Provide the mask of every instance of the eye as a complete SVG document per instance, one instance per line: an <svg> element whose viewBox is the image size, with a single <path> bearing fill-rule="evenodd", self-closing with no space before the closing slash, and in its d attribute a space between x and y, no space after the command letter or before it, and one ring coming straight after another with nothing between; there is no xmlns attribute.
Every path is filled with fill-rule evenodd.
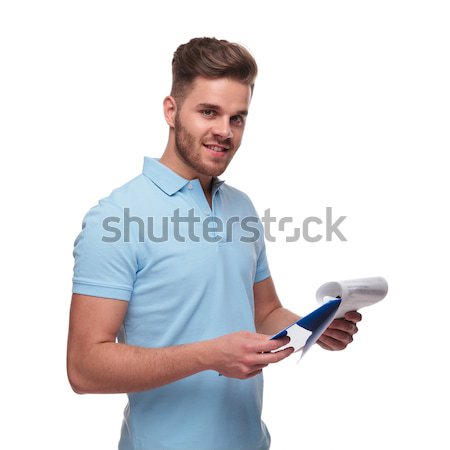
<svg viewBox="0 0 450 450"><path fill-rule="evenodd" d="M210 109L205 109L201 111L202 115L207 118L211 118L215 117L216 113L214 110Z"/></svg>
<svg viewBox="0 0 450 450"><path fill-rule="evenodd" d="M232 123L239 126L239 125L243 125L244 121L244 118L240 115L235 115L237 116L232 116L230 119Z"/></svg>

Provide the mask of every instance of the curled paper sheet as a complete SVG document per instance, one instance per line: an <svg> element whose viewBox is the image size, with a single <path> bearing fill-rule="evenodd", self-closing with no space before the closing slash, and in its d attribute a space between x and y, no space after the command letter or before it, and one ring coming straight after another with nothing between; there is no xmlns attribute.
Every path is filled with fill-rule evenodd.
<svg viewBox="0 0 450 450"><path fill-rule="evenodd" d="M346 312L360 309L378 302L384 298L388 291L388 285L386 280L382 277L371 277L365 278L324 283L317 291L316 296L317 301L322 305L332 299L341 298L341 303L337 312L335 318L343 318Z"/></svg>
<svg viewBox="0 0 450 450"><path fill-rule="evenodd" d="M357 310L363 307L371 305L383 299L387 295L388 287L386 280L381 277L366 278L326 283L319 288L317 292L316 297L321 306L302 318L277 333L270 339L278 339L287 335L291 341L286 345L279 348L293 347L295 352L301 351L300 359L308 351L334 319L344 317L345 313L349 311Z"/></svg>

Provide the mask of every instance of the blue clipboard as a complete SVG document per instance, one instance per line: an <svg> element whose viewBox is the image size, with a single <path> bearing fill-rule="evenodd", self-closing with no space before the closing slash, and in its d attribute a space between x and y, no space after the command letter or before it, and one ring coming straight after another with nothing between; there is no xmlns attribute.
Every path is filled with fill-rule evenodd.
<svg viewBox="0 0 450 450"><path fill-rule="evenodd" d="M286 336L289 332L289 328L296 326L300 327L311 332L311 334L308 338L303 348L302 357L318 339L333 320L340 305L342 300L339 298L335 298L326 303L299 320L279 332L270 338L273 339L277 339ZM288 345L285 347L289 347L289 343Z"/></svg>

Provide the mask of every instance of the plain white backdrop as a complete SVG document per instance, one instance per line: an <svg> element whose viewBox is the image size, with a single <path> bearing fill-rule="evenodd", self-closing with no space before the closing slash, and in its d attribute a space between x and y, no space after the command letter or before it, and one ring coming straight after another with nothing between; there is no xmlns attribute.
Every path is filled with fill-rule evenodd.
<svg viewBox="0 0 450 450"><path fill-rule="evenodd" d="M70 389L64 369L71 285L73 241L80 230L82 217L99 199L141 172L144 155L159 157L166 143L167 128L162 115L162 101L170 87L170 64L174 49L194 36L213 36L243 43L256 57L260 70L243 144L223 179L249 194L261 216L268 207L274 216L292 216L298 226L306 216L324 216L326 206L347 217L340 228L349 241L286 243L282 234L276 243L267 243L270 265L280 298L291 309L303 315L314 308L316 287L327 281L378 275L386 277L391 288L386 300L366 311L354 342L345 352L331 353L315 347L298 366L294 357L265 370L264 418L272 435L272 450L409 448L448 449L448 365L449 189L450 51L449 7L446 1L255 1L239 2L173 1L160 4L141 1L2 1L0 8L0 92L2 309L2 441L11 449L109 450L117 447L125 395L76 395Z"/></svg>

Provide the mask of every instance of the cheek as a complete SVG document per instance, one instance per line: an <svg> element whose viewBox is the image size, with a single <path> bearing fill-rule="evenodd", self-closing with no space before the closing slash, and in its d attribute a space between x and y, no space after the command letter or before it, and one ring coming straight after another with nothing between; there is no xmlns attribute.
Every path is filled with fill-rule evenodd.
<svg viewBox="0 0 450 450"><path fill-rule="evenodd" d="M236 147L240 146L242 138L243 138L243 134L244 130L243 129L239 129L234 132L234 139L233 139L236 146Z"/></svg>
<svg viewBox="0 0 450 450"><path fill-rule="evenodd" d="M199 138L203 138L203 137L211 134L211 127L209 123L205 123L205 121L200 119L193 122L193 131L196 135Z"/></svg>
<svg viewBox="0 0 450 450"><path fill-rule="evenodd" d="M206 133L207 133L209 126L202 118L195 114L194 115L186 114L181 114L180 117L182 125L189 131L189 133L198 137Z"/></svg>

